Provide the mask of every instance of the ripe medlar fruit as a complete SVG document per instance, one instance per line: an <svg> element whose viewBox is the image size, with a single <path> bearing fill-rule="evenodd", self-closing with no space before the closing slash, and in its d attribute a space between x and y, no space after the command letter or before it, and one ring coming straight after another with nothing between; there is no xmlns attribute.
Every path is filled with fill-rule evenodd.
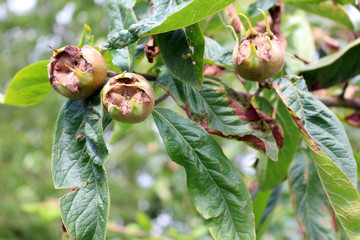
<svg viewBox="0 0 360 240"><path fill-rule="evenodd" d="M144 121L149 116L153 109L155 104L153 88L147 80L142 76L137 74L125 72L119 75L110 78L101 91L101 100L112 119L125 123L136 123Z"/></svg>
<svg viewBox="0 0 360 240"><path fill-rule="evenodd" d="M85 99L89 97L102 86L106 79L107 75L107 69L105 61L102 55L95 49L89 46L85 45L80 49L75 46L66 46L58 50L52 49L54 53L48 65L48 72L51 84L54 89L65 97L76 100L81 99Z"/></svg>
<svg viewBox="0 0 360 240"><path fill-rule="evenodd" d="M267 33L259 33L254 29L252 27L249 19L244 15L243 15L249 23L249 29L246 36L239 42L237 38L235 49L233 53L233 64L236 71L240 76L247 80L261 82L276 75L283 67L285 60L284 50L280 40L271 32L266 15L263 11L259 9L263 13L266 24Z"/></svg>

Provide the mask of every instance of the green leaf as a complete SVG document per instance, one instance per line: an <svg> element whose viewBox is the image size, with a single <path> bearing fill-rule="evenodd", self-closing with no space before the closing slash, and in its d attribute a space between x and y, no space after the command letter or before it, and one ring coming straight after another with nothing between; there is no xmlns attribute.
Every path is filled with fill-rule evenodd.
<svg viewBox="0 0 360 240"><path fill-rule="evenodd" d="M285 77L277 79L273 82L273 86L280 97L287 107L292 117L302 133L306 132L315 142L315 143L328 157L332 159L337 166L345 173L352 183L356 183L356 165L350 144L345 131L341 123L334 113L327 108L323 103L311 96L307 89L306 83L302 77L292 76L285 76ZM316 146L311 146L309 147L313 148Z"/></svg>
<svg viewBox="0 0 360 240"><path fill-rule="evenodd" d="M349 240L351 239L348 236L348 235L345 231L340 222L337 217L336 220L336 225L338 229L337 228L338 238L336 239L341 240ZM359 238L355 236L350 240L358 240Z"/></svg>
<svg viewBox="0 0 360 240"><path fill-rule="evenodd" d="M247 98L221 83L215 80L205 80L200 91L181 81L173 78L169 73L163 72L159 77L156 84L162 87L169 92L179 106L184 109L190 119L202 125L209 133L218 135L222 137L248 142L251 146L264 152L272 159L277 160L278 149L275 140L272 135L268 125L261 119Z"/></svg>
<svg viewBox="0 0 360 240"><path fill-rule="evenodd" d="M40 102L45 98L52 88L49 79L47 69L47 65L50 61L44 60L45 61L40 61L27 66L19 71L14 77L9 85L6 93L4 99L5 104L20 106L28 106L36 104Z"/></svg>
<svg viewBox="0 0 360 240"><path fill-rule="evenodd" d="M184 2L179 5L176 5L175 1L161 0L153 7L156 11L152 17L141 21L130 26L128 30L124 30L117 33L116 36L111 37L104 45L103 48L108 50L125 47L134 42L141 36L154 35L180 29L192 25L217 12L234 2L236 0L196 0Z"/></svg>
<svg viewBox="0 0 360 240"><path fill-rule="evenodd" d="M113 57L111 53L111 51L106 51L103 55L107 68L107 70L110 70L116 72L122 72L122 70L118 67L113 64Z"/></svg>
<svg viewBox="0 0 360 240"><path fill-rule="evenodd" d="M318 15L322 17L327 18L343 25L347 27L351 30L354 30L354 27L352 23L343 6L339 4L334 4L334 2L332 1L325 1L314 4L315 3L292 3L290 4L296 8L301 9L307 12Z"/></svg>
<svg viewBox="0 0 360 240"><path fill-rule="evenodd" d="M203 82L204 55L205 41L198 23L188 27L171 32L161 34L156 37L157 43L158 45L165 64L169 72L175 77L200 90Z"/></svg>
<svg viewBox="0 0 360 240"><path fill-rule="evenodd" d="M254 217L252 211L251 197L241 177L224 154L221 148L214 139L195 123L167 109L154 109L153 116L169 156L172 160L184 167L186 171L188 188L194 204L198 211L206 221L208 227L210 232L215 239L255 239L254 222Z"/></svg>
<svg viewBox="0 0 360 240"><path fill-rule="evenodd" d="M333 112L332 112L323 104L310 95L307 89L304 79L296 76L287 76L274 81L273 86L287 107L290 113L301 132L306 143L309 147L312 153L320 179L336 214L348 235L355 234L360 234L360 198L355 186L356 182L356 165L348 138L342 125Z"/></svg>
<svg viewBox="0 0 360 240"><path fill-rule="evenodd" d="M252 193L253 198L253 207L255 218L255 223L256 235L259 240L263 233L268 229L272 214L274 210L281 195L282 185L281 183L272 190L261 191L259 188Z"/></svg>
<svg viewBox="0 0 360 240"><path fill-rule="evenodd" d="M105 239L105 231L108 213L109 197L106 175L102 165L108 159L108 152L103 137L103 130L110 121L108 115L104 115L104 111L100 99L99 95L95 95L87 100L67 100L61 109L58 117L53 149L52 164L52 169L54 184L57 189L64 188L72 188L73 191L61 198L61 211L64 223L72 239Z"/></svg>
<svg viewBox="0 0 360 240"><path fill-rule="evenodd" d="M78 48L82 48L85 44L86 45L92 46L94 43L94 37L91 33L91 28L88 26L90 25L84 24L84 27L82 35L80 45L79 43Z"/></svg>
<svg viewBox="0 0 360 240"><path fill-rule="evenodd" d="M257 16L258 15L262 13L256 9L263 9L261 10L266 11L268 10L273 6L276 4L277 0L259 0L249 5L248 12L251 17Z"/></svg>
<svg viewBox="0 0 360 240"><path fill-rule="evenodd" d="M234 69L232 61L232 50L230 49L224 49L221 45L211 38L205 37L205 51L204 62L210 64L219 66L227 68L231 70L235 70Z"/></svg>
<svg viewBox="0 0 360 240"><path fill-rule="evenodd" d="M299 74L303 76L310 90L314 90L322 88L327 88L339 83L349 80L356 75L360 74L360 69L358 65L360 61L360 39L357 39L350 44L344 49L341 51L331 55L322 58L316 63L307 65L303 68Z"/></svg>
<svg viewBox="0 0 360 240"><path fill-rule="evenodd" d="M359 181L360 179L360 155L358 153L354 152L354 157L356 161L358 167L357 170L357 175Z"/></svg>
<svg viewBox="0 0 360 240"><path fill-rule="evenodd" d="M137 222L141 228L142 229L148 231L150 231L152 228L151 218L143 212L139 211L137 211L136 216Z"/></svg>
<svg viewBox="0 0 360 240"><path fill-rule="evenodd" d="M135 14L133 10L134 1L132 5L129 1L125 1L118 3L118 0L107 0L107 9L108 17L110 21L109 26L109 31L108 38L112 37L116 33L128 28L133 24L137 22ZM134 67L135 52L136 48L136 44L132 44L127 47L120 49L112 50L110 54L114 57L112 61L114 65L118 67L123 71L127 71L132 72Z"/></svg>
<svg viewBox="0 0 360 240"><path fill-rule="evenodd" d="M267 190L263 191L259 189L258 188L255 192L253 199L253 210L255 218L255 228L256 230L259 228L263 214L264 214L267 204L272 192L271 190Z"/></svg>
<svg viewBox="0 0 360 240"><path fill-rule="evenodd" d="M139 59L144 53L144 50L146 43L142 43L144 44L140 44L136 45L135 55L135 59Z"/></svg>
<svg viewBox="0 0 360 240"><path fill-rule="evenodd" d="M92 173L86 184L61 198L60 202L61 206L61 213L64 224L71 238L75 240L80 239L105 239L105 232L108 215L109 199L109 195L105 171L100 165L92 165Z"/></svg>
<svg viewBox="0 0 360 240"><path fill-rule="evenodd" d="M118 4L124 7L129 9L134 7L134 6L136 2L136 0L117 0Z"/></svg>
<svg viewBox="0 0 360 240"><path fill-rule="evenodd" d="M318 175L316 171L316 168L311 156L310 151L303 149L299 149L295 155L295 158L289 169L289 178L288 176L289 183L290 195L296 217L301 228L306 235L306 239L337 239L335 229L333 225L334 221L331 210L331 206L325 194Z"/></svg>
<svg viewBox="0 0 360 240"><path fill-rule="evenodd" d="M258 164L256 168L256 173L259 184L259 187L263 190L271 189L286 179L287 175L288 168L298 147L300 139L300 132L296 125L294 124L290 115L287 110L287 108L281 100L277 99L274 112L276 113L276 122L280 124L283 130L284 134L284 142L283 146L279 150L278 161L273 161L261 153Z"/></svg>
<svg viewBox="0 0 360 240"><path fill-rule="evenodd" d="M315 57L316 50L313 36L307 14L301 10L297 10L290 15L284 15L281 26L281 29L285 37L287 42L286 51L292 54L296 54L298 56L308 61L312 61ZM287 62L290 66L293 72L297 72L306 65L303 62L299 60L289 56L285 56Z"/></svg>
<svg viewBox="0 0 360 240"><path fill-rule="evenodd" d="M354 157L356 161L357 167L357 188L359 192L360 190L360 155L358 153L354 152Z"/></svg>

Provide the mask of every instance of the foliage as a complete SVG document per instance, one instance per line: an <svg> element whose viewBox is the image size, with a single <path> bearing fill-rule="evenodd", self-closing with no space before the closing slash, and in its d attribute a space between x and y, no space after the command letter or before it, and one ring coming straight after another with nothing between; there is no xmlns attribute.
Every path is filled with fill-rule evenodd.
<svg viewBox="0 0 360 240"><path fill-rule="evenodd" d="M51 198L36 196L23 180L13 183L19 190L16 203L21 202L23 211L40 216L45 225L57 218L56 235L60 239L60 217L64 226L63 239L101 239L119 237L126 239L254 239L272 235L282 238L273 226L287 230L286 224L294 220L278 222L282 215L288 217L290 201L299 227L306 239L360 239L360 210L358 154L357 137L351 133L359 130L341 121L360 108L358 100L359 89L351 79L359 76L359 41L350 37L359 34L359 22L353 22L349 10L360 14L351 1L311 1L287 0L283 2L258 0L251 3L231 0L158 0L140 1L109 0L101 6L88 6L88 1L78 1L75 12L82 10L91 16L95 9L101 9L103 16L107 15L108 33L96 27L95 20L90 18L83 28L71 26L76 32L77 40L65 41L77 46L90 45L96 47L103 55L107 64L109 76L125 71L138 73L153 81L158 106L145 122L134 125L112 121L100 100L100 89L86 100L66 100L61 107L55 127L55 110L64 99L51 91L46 66L48 62L35 50L34 61L21 69L15 65L17 73L4 71L7 76L14 75L4 94L0 94L0 108L10 115L0 115L1 121L9 122L15 111L20 111L18 119L34 118L38 123L36 132L49 123L40 141L33 132L27 133L22 122L17 131L23 134L6 145L6 140L0 140L1 164L6 168L11 165L9 173L0 169L0 183L13 172L19 177L31 168L31 175L38 171L48 173L35 182L44 190L52 189L50 175L57 191L52 190ZM242 24L238 16L242 14L251 16L251 22L261 30L266 26L256 11L257 7L269 12L273 31L285 45L288 57L285 66L277 75L263 83L249 82L234 72L231 55L234 42L226 26ZM9 230L0 231L0 238L14 238L18 229L0 217L0 228L4 220ZM37 239L22 228L19 238ZM51 137L54 137L51 163L39 159L49 159ZM319 98L319 92L309 92L323 88L326 96ZM29 139L33 145L30 149L21 146ZM42 236L51 239L52 231L45 231ZM315 62L314 55L329 55ZM48 14L63 6L56 3ZM24 164L12 167L11 159ZM22 110L12 106L29 106L39 104ZM70 4L63 7L65 13L74 5ZM7 203L11 202L4 192L0 191ZM324 29L320 28L322 20L328 23ZM249 156L250 150L256 152L252 160ZM21 56L32 55L26 49ZM55 197L60 197L60 209L57 204ZM330 36L316 37L319 32ZM339 41L343 49L335 46ZM11 216L11 209L4 215ZM333 102L339 97L340 103Z"/></svg>

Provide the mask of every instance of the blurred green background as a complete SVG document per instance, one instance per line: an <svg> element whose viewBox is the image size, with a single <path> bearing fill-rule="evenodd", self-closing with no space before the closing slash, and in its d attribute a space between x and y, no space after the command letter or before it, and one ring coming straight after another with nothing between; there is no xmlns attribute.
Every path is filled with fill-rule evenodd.
<svg viewBox="0 0 360 240"><path fill-rule="evenodd" d="M111 124L104 134L111 154L106 166L110 186L111 206L107 239L212 239L208 233L203 221L194 208L188 195L184 170L176 164L170 161L166 154L151 117L144 122L136 125ZM65 194L67 190L55 190L52 182L51 169L51 151L57 114L65 98L52 91L45 101L35 106L25 108L0 105L0 240L15 239L37 240L46 239L61 239L62 231L58 199ZM44 59L49 59L52 53L48 45L57 48L67 45L78 45L84 22L91 27L98 47L106 41L108 20L104 8L105 0L54 1L36 0L8 0L0 2L0 92L5 93L7 86L17 71L29 64ZM287 184L284 184L282 196L273 216L273 222L263 239L301 239L301 234L294 217L288 197ZM239 142L217 139L222 144L227 155L242 172L247 174L245 181L250 185L254 180L254 170L250 167L257 154L244 144ZM214 37L225 46L232 47L233 40L229 32L220 23L218 15L203 21L201 25L206 35ZM142 9L142 15L137 17L143 18L151 14L146 1L137 1L136 10ZM139 60L138 71L145 72L151 66ZM171 108L177 108L170 98L161 104ZM285 21L285 26L292 30L296 24L292 21ZM304 12L293 15L305 20ZM352 142L359 138L358 134L352 133ZM307 24L301 31L310 31ZM308 57L316 52L313 44L312 51ZM288 40L289 46L296 43Z"/></svg>

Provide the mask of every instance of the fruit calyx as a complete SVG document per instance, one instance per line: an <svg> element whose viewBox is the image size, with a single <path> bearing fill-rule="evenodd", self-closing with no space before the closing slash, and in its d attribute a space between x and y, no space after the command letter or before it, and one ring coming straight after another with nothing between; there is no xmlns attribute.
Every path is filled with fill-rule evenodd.
<svg viewBox="0 0 360 240"><path fill-rule="evenodd" d="M67 46L63 49L56 50L49 46L53 50L54 54L50 61L51 66L50 75L50 81L52 85L60 84L64 86L69 90L74 93L79 93L80 84L77 75L86 73L91 74L93 67L83 56L80 49L74 46Z"/></svg>
<svg viewBox="0 0 360 240"><path fill-rule="evenodd" d="M120 75L113 77L107 82L102 91L102 102L112 118L118 121L126 123L135 123L144 121L152 111L155 104L153 88L145 78L138 74L128 73L125 72Z"/></svg>
<svg viewBox="0 0 360 240"><path fill-rule="evenodd" d="M96 90L100 88L106 79L106 64L101 54L96 50L86 45L80 49L74 46L66 46L63 48L56 50L49 46L53 51L53 55L48 66L48 71L50 82L54 89L66 97L73 99L84 99L92 95Z"/></svg>
<svg viewBox="0 0 360 240"><path fill-rule="evenodd" d="M237 40L233 55L233 64L235 69L239 75L248 80L260 82L272 77L281 70L285 59L284 50L280 41L270 30L266 15L263 11L259 9L264 16L267 33L259 33L254 29L252 28L250 20L245 15L241 14L249 22L249 29L246 35L240 42Z"/></svg>

